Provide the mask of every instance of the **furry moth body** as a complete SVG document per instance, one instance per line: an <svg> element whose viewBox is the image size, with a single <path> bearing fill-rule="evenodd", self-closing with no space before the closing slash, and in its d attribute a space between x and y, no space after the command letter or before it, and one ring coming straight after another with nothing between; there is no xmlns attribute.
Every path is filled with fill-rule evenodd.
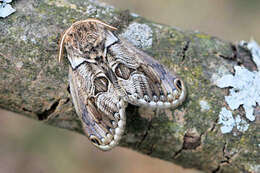
<svg viewBox="0 0 260 173"><path fill-rule="evenodd" d="M61 60L64 46L66 49L68 58L70 63L69 78L71 94L76 111L83 125L85 133L94 145L103 150L109 150L118 144L124 132L125 124L126 120L125 109L128 103L139 106L145 106L155 108L175 108L185 100L186 92L183 81L178 78L157 61L122 38L116 36L112 31L117 29L96 19L86 19L88 20L79 21L71 25L64 33L61 39L59 53L59 61Z"/></svg>

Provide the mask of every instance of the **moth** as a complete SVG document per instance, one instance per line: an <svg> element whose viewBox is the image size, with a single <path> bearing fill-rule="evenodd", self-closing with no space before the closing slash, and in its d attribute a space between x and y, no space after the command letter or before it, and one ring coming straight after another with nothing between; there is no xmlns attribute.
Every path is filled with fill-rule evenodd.
<svg viewBox="0 0 260 173"><path fill-rule="evenodd" d="M83 128L86 135L94 145L104 151L109 150L116 146L119 142L124 132L126 121L126 117L125 110L128 103L138 106L144 106L154 108L174 108L181 104L185 99L186 95L186 90L183 81L162 65L156 60L134 46L123 38L116 35L112 32L118 29L96 19L88 19L73 23L64 33L60 40L59 57L59 62L63 55L64 46L70 63L69 72L69 80L72 99L76 112L82 123Z"/></svg>

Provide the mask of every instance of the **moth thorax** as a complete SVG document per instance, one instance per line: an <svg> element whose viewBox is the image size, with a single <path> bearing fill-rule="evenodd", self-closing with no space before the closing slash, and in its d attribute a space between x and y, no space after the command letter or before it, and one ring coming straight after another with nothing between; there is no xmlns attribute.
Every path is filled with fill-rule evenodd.
<svg viewBox="0 0 260 173"><path fill-rule="evenodd" d="M75 48L80 50L81 52L88 53L96 52L97 49L104 49L105 35L105 33L101 30L91 27L87 25L82 25L84 24L77 26L75 26L68 34L66 40L67 44L69 42Z"/></svg>

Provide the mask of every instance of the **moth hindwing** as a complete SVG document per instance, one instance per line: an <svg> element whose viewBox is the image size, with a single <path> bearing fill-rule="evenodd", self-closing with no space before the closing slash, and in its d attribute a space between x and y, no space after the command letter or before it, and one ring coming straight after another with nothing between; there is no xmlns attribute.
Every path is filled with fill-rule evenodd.
<svg viewBox="0 0 260 173"><path fill-rule="evenodd" d="M157 61L122 38L116 36L113 32L115 28L96 19L86 19L88 20L79 21L73 24L65 31L60 43L59 60L61 59L64 46L66 49L68 58L70 63L69 78L72 98L77 114L82 122L85 133L94 145L103 150L109 150L118 144L124 132L125 124L126 120L125 109L128 103L139 106L145 106L155 108L175 108L185 100L186 92L183 81L178 78Z"/></svg>

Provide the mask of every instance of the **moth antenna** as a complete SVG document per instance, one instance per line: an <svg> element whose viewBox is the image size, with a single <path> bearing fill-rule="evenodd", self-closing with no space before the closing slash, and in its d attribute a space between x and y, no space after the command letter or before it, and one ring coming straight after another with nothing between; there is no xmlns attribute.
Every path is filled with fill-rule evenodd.
<svg viewBox="0 0 260 173"><path fill-rule="evenodd" d="M58 55L59 64L61 62L61 58L63 57L64 43L64 41L69 31L72 29L73 25L71 25L63 34L61 37L61 39L59 45L59 55L58 53L59 57Z"/></svg>
<svg viewBox="0 0 260 173"><path fill-rule="evenodd" d="M64 32L63 32L61 37L59 41L58 51L59 49L58 60L60 64L61 61L62 56L63 58L64 43L63 39L64 35Z"/></svg>
<svg viewBox="0 0 260 173"><path fill-rule="evenodd" d="M74 23L75 24L83 23L88 22L95 22L103 25L108 28L112 30L119 30L117 28L103 22L97 19L91 18L88 19L79 21Z"/></svg>

